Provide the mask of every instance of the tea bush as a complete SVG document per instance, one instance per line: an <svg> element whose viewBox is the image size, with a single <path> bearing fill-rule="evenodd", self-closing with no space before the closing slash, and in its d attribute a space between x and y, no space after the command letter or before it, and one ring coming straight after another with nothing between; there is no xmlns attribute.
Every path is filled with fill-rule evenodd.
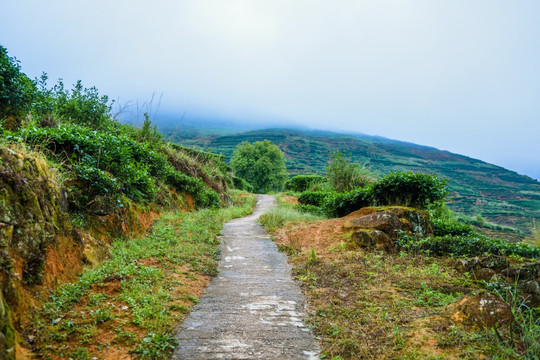
<svg viewBox="0 0 540 360"><path fill-rule="evenodd" d="M349 192L341 193L329 193L322 207L323 213L329 217L342 217L361 208L372 205L373 200L370 186L367 188L354 190Z"/></svg>
<svg viewBox="0 0 540 360"><path fill-rule="evenodd" d="M430 255L445 256L451 255L468 257L486 254L504 255L502 256L516 255L528 258L535 258L540 256L540 248L522 243L512 243L499 238L492 238L483 235L477 234L458 236L449 235L421 238L404 234L401 234L396 241L397 246L405 251L413 253L429 253Z"/></svg>
<svg viewBox="0 0 540 360"><path fill-rule="evenodd" d="M195 195L195 200L198 206L213 206L220 201L218 195L210 190L201 180L180 173L171 166L163 153L148 143L141 144L122 134L118 135L106 132L96 131L80 125L67 125L56 128L34 128L24 129L19 132L19 137L25 138L27 142L44 147L53 153L58 160L69 163L71 168L81 183L80 189L83 196L90 198L114 191L125 195L132 200L145 203L153 200L156 192L156 181L161 181L181 192L186 192Z"/></svg>
<svg viewBox="0 0 540 360"><path fill-rule="evenodd" d="M447 235L460 236L470 236L475 234L476 232L472 226L455 221L442 219L432 219L432 223L435 236L443 236Z"/></svg>
<svg viewBox="0 0 540 360"><path fill-rule="evenodd" d="M294 207L294 209L302 213L306 213L311 214L322 217L325 215L321 207L308 204L299 204Z"/></svg>
<svg viewBox="0 0 540 360"><path fill-rule="evenodd" d="M447 179L442 179L435 175L430 175L421 173L405 172L393 172L375 182L371 189L374 202L380 205L395 205L408 206L420 208L426 208L429 204L445 200L448 195L446 183Z"/></svg>
<svg viewBox="0 0 540 360"><path fill-rule="evenodd" d="M286 183L286 189L296 192L303 192L309 190L313 185L322 183L327 182L327 178L323 176L317 175L297 175L289 179Z"/></svg>
<svg viewBox="0 0 540 360"><path fill-rule="evenodd" d="M311 205L315 206L320 207L324 204L326 198L331 193L319 191L315 192L316 191L305 191L298 197L298 201L300 204L307 205Z"/></svg>

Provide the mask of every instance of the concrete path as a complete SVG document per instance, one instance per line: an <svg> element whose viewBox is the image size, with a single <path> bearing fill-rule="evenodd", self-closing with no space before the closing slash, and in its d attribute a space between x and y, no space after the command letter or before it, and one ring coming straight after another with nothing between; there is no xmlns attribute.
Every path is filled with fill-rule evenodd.
<svg viewBox="0 0 540 360"><path fill-rule="evenodd" d="M275 197L267 195L257 195L258 202L254 213L247 217L230 221L225 226L222 232L221 260L219 264L219 275L211 281L200 301L194 308L176 334L179 345L172 359L275 359L319 359L319 348L313 336L302 320L305 315L303 307L303 296L298 286L291 277L290 268L285 255L279 252L267 233L256 221L260 215L275 206Z"/></svg>

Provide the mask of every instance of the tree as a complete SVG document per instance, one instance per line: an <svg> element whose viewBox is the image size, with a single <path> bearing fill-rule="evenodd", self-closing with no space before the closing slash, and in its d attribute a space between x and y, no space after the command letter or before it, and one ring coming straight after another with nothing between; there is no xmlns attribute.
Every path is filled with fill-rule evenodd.
<svg viewBox="0 0 540 360"><path fill-rule="evenodd" d="M252 185L256 192L267 192L271 190L281 190L288 178L288 174L285 165L284 155L277 145L273 144L267 140L255 142L256 143L242 142L238 146L232 157L230 164L236 176L244 179Z"/></svg>
<svg viewBox="0 0 540 360"><path fill-rule="evenodd" d="M352 163L351 158L347 159L342 155L340 151L333 153L326 169L327 177L330 184L334 187L337 192L342 192L354 190L365 186L374 181L374 177L371 171L367 168L358 163Z"/></svg>

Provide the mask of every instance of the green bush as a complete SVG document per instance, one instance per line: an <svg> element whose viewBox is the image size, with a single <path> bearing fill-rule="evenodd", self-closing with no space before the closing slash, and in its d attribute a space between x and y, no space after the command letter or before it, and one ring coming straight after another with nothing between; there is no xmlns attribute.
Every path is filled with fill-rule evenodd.
<svg viewBox="0 0 540 360"><path fill-rule="evenodd" d="M327 182L327 178L323 176L317 175L296 175L287 181L286 185L286 189L296 192L303 192L309 190L313 185L322 183Z"/></svg>
<svg viewBox="0 0 540 360"><path fill-rule="evenodd" d="M25 74L21 72L19 62L13 57L8 57L7 49L0 45L0 121L6 117L11 116L21 116L30 111L36 92L36 87L34 82L28 78Z"/></svg>
<svg viewBox="0 0 540 360"><path fill-rule="evenodd" d="M234 188L241 190L247 191L249 192L253 192L254 190L253 186L243 179L235 176L232 179Z"/></svg>
<svg viewBox="0 0 540 360"><path fill-rule="evenodd" d="M324 214L329 217L342 217L362 208L372 204L372 200L371 187L359 189L343 193L330 193L328 194L322 207Z"/></svg>
<svg viewBox="0 0 540 360"><path fill-rule="evenodd" d="M305 191L298 197L298 201L300 204L309 205L313 205L319 207L320 207L324 204L325 200L329 193L320 191L316 192L312 191Z"/></svg>
<svg viewBox="0 0 540 360"><path fill-rule="evenodd" d="M426 208L429 204L445 200L448 194L447 188L446 184L448 180L442 179L435 175L430 175L421 173L405 172L393 172L374 183L372 187L372 192L374 203L381 205L397 205L421 208Z"/></svg>
<svg viewBox="0 0 540 360"><path fill-rule="evenodd" d="M85 126L95 129L108 129L113 123L111 113L112 105L106 95L100 96L96 87L85 88L80 80L74 85L73 89L67 90L61 80L51 89L47 89L46 76L45 73L39 83L40 89L35 106L36 115L41 117L54 115L67 122Z"/></svg>
<svg viewBox="0 0 540 360"><path fill-rule="evenodd" d="M456 236L450 235L420 238L413 236L401 234L396 241L397 246L405 251L413 253L429 253L430 255L445 256L449 255L470 257L486 254L491 254L507 256L512 255L516 255L529 258L535 258L540 256L540 248L522 243L511 243L499 238L491 238L487 236L476 234L468 236Z"/></svg>
<svg viewBox="0 0 540 360"><path fill-rule="evenodd" d="M307 204L299 204L294 207L294 209L302 213L312 214L314 215L323 217L324 213L321 207L313 205Z"/></svg>
<svg viewBox="0 0 540 360"><path fill-rule="evenodd" d="M443 236L447 235L460 236L471 236L477 233L474 228L469 225L461 223L456 221L441 219L432 219L433 228L435 236Z"/></svg>
<svg viewBox="0 0 540 360"><path fill-rule="evenodd" d="M333 188L338 192L351 191L360 187L365 187L374 181L374 175L368 168L358 163L352 163L350 156L347 160L338 150L338 152L333 153L326 171L328 181Z"/></svg>

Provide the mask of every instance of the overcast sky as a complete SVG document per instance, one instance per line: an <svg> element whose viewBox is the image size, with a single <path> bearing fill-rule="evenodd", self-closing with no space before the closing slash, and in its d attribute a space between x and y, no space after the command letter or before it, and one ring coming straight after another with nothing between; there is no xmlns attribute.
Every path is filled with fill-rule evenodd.
<svg viewBox="0 0 540 360"><path fill-rule="evenodd" d="M0 43L21 61L23 71L33 78L45 70L53 81L61 77L69 85L79 79L122 103L149 100L153 93L162 95L160 111L181 114L245 120L274 119L321 129L354 131L427 145L481 159L540 179L540 0L394 0L333 0L237 0L155 0L151 1L1 0L0 21Z"/></svg>

